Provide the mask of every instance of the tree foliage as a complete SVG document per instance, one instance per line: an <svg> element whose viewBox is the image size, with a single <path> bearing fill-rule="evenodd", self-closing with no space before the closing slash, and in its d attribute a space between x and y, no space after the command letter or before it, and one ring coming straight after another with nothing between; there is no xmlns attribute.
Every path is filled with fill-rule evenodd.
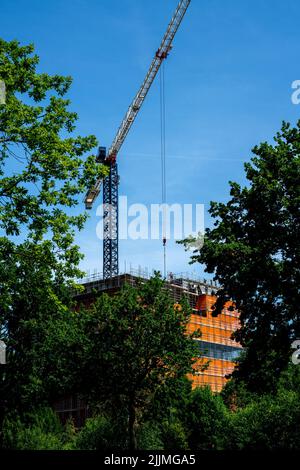
<svg viewBox="0 0 300 470"><path fill-rule="evenodd" d="M226 408L220 396L212 393L209 387L202 387L197 389L191 394L189 402L185 410L186 414L185 418L186 428L188 431L188 437L189 447L194 450L220 450L224 449L226 435L228 427L228 417Z"/></svg>
<svg viewBox="0 0 300 470"><path fill-rule="evenodd" d="M3 423L0 443L0 447L6 450L72 450L75 446L75 442L78 438L72 422L67 422L65 426L61 424L57 415L51 408L44 407L42 408L36 408L34 412L28 413L21 415L15 412L10 412L5 418Z"/></svg>
<svg viewBox="0 0 300 470"><path fill-rule="evenodd" d="M39 57L35 54L33 45L23 46L16 41L7 42L0 38L0 78L6 84L6 103L0 105L0 337L7 345L7 365L0 368L1 403L17 407L36 404L52 394L57 385L59 393L65 383L66 371L62 366L65 356L61 356L63 341L66 348L75 342L76 329L71 329L70 295L66 287L74 277L80 275L78 264L82 256L74 242L75 231L83 228L87 216L76 209L80 197L97 178L105 173L103 166L96 164L94 155L85 156L97 143L95 136L84 137L74 133L78 114L69 110L70 101L65 97L71 85L71 78L39 72Z"/></svg>
<svg viewBox="0 0 300 470"><path fill-rule="evenodd" d="M89 319L86 324L87 347L84 354L86 359L82 361L83 370L81 375L86 392L95 403L101 403L116 409L123 409L127 413L130 445L136 449L136 429L143 413L148 409L155 394L171 379L179 379L192 371L192 367L199 352L194 340L195 335L186 335L186 325L189 320L190 310L183 299L181 306L176 308L164 287L164 283L157 275L148 282L141 283L138 287L125 287L121 293L111 298L103 294L87 313Z"/></svg>
<svg viewBox="0 0 300 470"><path fill-rule="evenodd" d="M20 411L34 409L37 405L51 403L72 390L76 391L76 375L78 364L78 349L82 336L82 329L80 325L80 319L72 308L72 302L69 289L64 284L53 282L51 264L47 262L45 248L41 249L37 246L31 253L31 258L27 259L26 242L22 246L24 253L21 263L16 263L12 258L10 276L6 278L6 299L2 298L1 320L2 324L2 337L5 341L7 346L7 362L0 370L1 387L0 392L0 399L6 410L15 409ZM49 251L49 257L53 256Z"/></svg>
<svg viewBox="0 0 300 470"><path fill-rule="evenodd" d="M299 262L300 214L300 120L295 128L284 122L281 131L275 136L275 144L263 143L253 149L254 156L250 163L245 164L246 177L249 183L247 188L231 181L230 200L226 203L211 202L210 213L215 220L214 227L206 230L205 243L200 252L195 252L191 262L203 262L208 273L214 273L216 279L222 287L218 293L219 297L216 306L216 315L220 312L226 300L233 300L240 313L241 327L234 336L247 350L235 374L243 378L252 390L265 391L274 389L279 373L286 368L291 356L291 343L300 336L299 296L300 270Z"/></svg>
<svg viewBox="0 0 300 470"><path fill-rule="evenodd" d="M68 91L72 82L71 77L66 77L38 72L39 57L35 55L33 45L21 46L17 41L7 42L0 39L0 77L6 84L6 103L0 106L0 218L0 228L4 234L16 236L28 231L28 238L36 242L41 241L46 234L50 232L53 246L65 255L72 242L72 227L81 228L85 218L84 214L66 215L66 209L76 206L78 202L77 196L85 192L88 187L95 182L95 178L103 174L103 167L96 164L93 156L83 159L84 154L90 151L97 143L95 136L71 136L75 129L77 114L69 110L70 101L64 97Z"/></svg>
<svg viewBox="0 0 300 470"><path fill-rule="evenodd" d="M241 450L299 450L300 442L299 422L300 418L299 393L285 390L276 396L266 395L249 404L244 408L239 409L236 413L231 413L226 446L228 449Z"/></svg>

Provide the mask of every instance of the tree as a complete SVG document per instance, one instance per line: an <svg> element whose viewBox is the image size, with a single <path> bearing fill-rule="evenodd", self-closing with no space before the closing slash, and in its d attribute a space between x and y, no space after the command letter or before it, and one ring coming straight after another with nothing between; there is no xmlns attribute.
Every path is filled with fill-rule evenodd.
<svg viewBox="0 0 300 470"><path fill-rule="evenodd" d="M82 334L81 320L73 309L69 288L63 284L57 284L53 283L51 263L47 264L48 257L46 257L45 247L40 251L37 246L34 259L31 251L31 259L26 258L26 245L23 243L24 254L21 258L21 262L15 265L15 260L11 259L14 270L14 276L10 276L9 280L10 296L7 309L2 318L4 328L3 333L7 346L7 364L1 368L1 378L0 398L5 404L6 411L13 409L21 413L33 409L37 406L51 404L61 397L76 390L76 376L78 365L78 350L83 339Z"/></svg>
<svg viewBox="0 0 300 470"><path fill-rule="evenodd" d="M127 286L118 294L111 298L105 294L100 297L87 313L85 350L83 353L81 378L86 397L97 404L101 404L104 409L123 410L128 418L128 428L130 448L137 449L136 431L143 415L149 407L154 395L170 380L180 379L196 367L195 362L199 352L194 340L197 334L189 336L186 332L186 325L189 320L190 310L185 301L176 307L170 298L162 280L158 275L147 282L142 282L136 288Z"/></svg>
<svg viewBox="0 0 300 470"><path fill-rule="evenodd" d="M226 203L211 203L210 213L215 219L214 227L206 230L205 243L200 252L195 252L191 261L205 264L207 272L214 273L215 278L223 288L219 289L215 315L218 315L227 300L232 300L240 313L241 326L234 336L247 350L234 375L245 381L251 390L260 392L274 390L281 371L287 367L292 353L291 346L294 339L300 338L299 293L300 271L299 266L300 210L300 122L293 128L287 123L283 123L282 129L275 137L275 144L263 143L253 149L254 156L250 163L245 164L246 176L250 184L243 188L238 184L231 181L230 200Z"/></svg>
<svg viewBox="0 0 300 470"><path fill-rule="evenodd" d="M72 81L71 77L53 76L37 72L39 57L33 54L34 46L21 46L17 41L7 42L0 39L0 79L4 81L6 86L6 103L0 106L0 230L4 236L13 238L24 235L35 244L42 242L46 235L51 242L52 253L56 252L56 262L65 261L66 273L70 274L70 268L78 263L78 251L74 246L74 229L81 229L86 219L86 214L66 215L66 209L75 207L78 203L78 196L86 191L88 187L94 183L96 179L105 173L104 166L96 164L94 156L89 156L86 160L82 157L97 144L95 136L75 137L68 136L75 130L77 114L68 110L70 101L63 98L69 89ZM6 241L1 239L1 246Z"/></svg>
<svg viewBox="0 0 300 470"><path fill-rule="evenodd" d="M299 450L300 441L299 422L300 416L299 393L285 390L284 393L280 392L277 396L269 395L264 395L236 412L230 414L230 421L227 436L225 436L227 449L234 450Z"/></svg>
<svg viewBox="0 0 300 470"><path fill-rule="evenodd" d="M68 325L71 317L71 303L69 286L73 283L73 278L80 275L78 264L82 256L74 242L75 231L82 229L87 215L74 210L80 197L97 178L105 174L104 166L96 164L93 154L85 158L86 152L90 152L97 143L95 136L73 136L78 115L68 110L70 101L64 97L70 88L72 78L38 72L39 60L32 45L22 46L16 41L6 42L0 38L0 80L4 81L6 88L6 102L0 105L0 338L7 343L7 365L1 368L1 400L21 407L46 397L45 384L51 377L54 383L55 368L59 371L62 384L65 371L60 368L62 360L54 361L55 351L48 348L46 357L41 350L51 343L50 332L65 335L64 341L74 343L75 339ZM52 347L61 343L53 340Z"/></svg>

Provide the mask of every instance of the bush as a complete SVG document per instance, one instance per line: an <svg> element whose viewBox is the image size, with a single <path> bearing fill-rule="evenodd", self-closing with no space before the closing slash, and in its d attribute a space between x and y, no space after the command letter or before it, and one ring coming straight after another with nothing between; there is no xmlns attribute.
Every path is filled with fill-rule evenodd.
<svg viewBox="0 0 300 470"><path fill-rule="evenodd" d="M189 446L186 432L182 423L177 419L171 421L167 421L163 423L162 430L162 438L164 445L164 450L173 451L178 451L189 450Z"/></svg>
<svg viewBox="0 0 300 470"><path fill-rule="evenodd" d="M188 440L189 446L192 451L208 450L212 449L219 450L223 449L225 444L225 439L229 422L228 414L229 414L220 396L212 393L209 387L202 387L196 389L192 392L190 402L187 407L186 418L186 428L188 432Z"/></svg>
<svg viewBox="0 0 300 470"><path fill-rule="evenodd" d="M119 450L119 451L128 449L128 435L126 425L124 419L119 418L115 419L105 416L99 416L88 419L85 424L85 425L78 434L76 438L75 448L79 450L99 450L104 451ZM137 430L137 436L138 448L142 450L163 450L163 446L160 429L156 423L147 422L140 425Z"/></svg>
<svg viewBox="0 0 300 470"><path fill-rule="evenodd" d="M45 409L39 409L37 412L24 415L22 418L16 414L11 414L5 417L2 428L2 445L4 449L27 450L61 450L64 445L64 430L56 414L51 409L47 408Z"/></svg>
<svg viewBox="0 0 300 470"><path fill-rule="evenodd" d="M127 441L127 436L122 422L112 422L113 420L104 416L92 417L86 421L85 425L78 434L77 437L75 447L79 450L99 450L103 451L114 450L121 450L126 449Z"/></svg>
<svg viewBox="0 0 300 470"><path fill-rule="evenodd" d="M252 449L258 450L291 449L298 450L300 447L300 431L299 427L300 417L300 406L298 393L294 392L284 391L275 396L264 396L259 401L255 402L236 412L231 414L230 423L230 439L226 442L229 449Z"/></svg>
<svg viewBox="0 0 300 470"><path fill-rule="evenodd" d="M260 396L252 392L247 389L246 383L241 380L238 381L232 377L226 384L221 393L221 396L225 404L231 411L235 411L241 408L244 408L251 403L257 400Z"/></svg>
<svg viewBox="0 0 300 470"><path fill-rule="evenodd" d="M162 439L161 431L157 423L147 422L139 427L137 431L137 437L138 449L146 451L150 451L151 450L155 451L164 450L164 445Z"/></svg>

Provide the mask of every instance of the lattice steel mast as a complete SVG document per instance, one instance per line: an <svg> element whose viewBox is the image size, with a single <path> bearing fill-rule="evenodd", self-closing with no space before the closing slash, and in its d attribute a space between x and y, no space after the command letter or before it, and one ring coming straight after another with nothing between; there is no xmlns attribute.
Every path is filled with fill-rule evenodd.
<svg viewBox="0 0 300 470"><path fill-rule="evenodd" d="M181 0L178 5L161 43L150 66L143 83L130 106L116 134L108 153L106 153L106 148L100 147L98 153L97 162L107 164L110 168L110 172L103 182L104 223L103 228L104 232L103 237L103 275L105 279L118 275L118 186L119 180L116 159L119 152L132 125L135 120L162 63L167 57L172 47L172 43L189 5L192 0ZM91 209L94 202L100 193L102 180L100 178L94 186L87 193L85 199L85 204L87 209Z"/></svg>

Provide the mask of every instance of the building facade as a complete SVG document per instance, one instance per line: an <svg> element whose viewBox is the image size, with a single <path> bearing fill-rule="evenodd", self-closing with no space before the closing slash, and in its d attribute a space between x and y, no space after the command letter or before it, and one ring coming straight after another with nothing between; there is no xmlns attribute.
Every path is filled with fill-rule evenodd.
<svg viewBox="0 0 300 470"><path fill-rule="evenodd" d="M216 300L217 284L208 281L193 279L186 275L176 275L169 274L166 285L175 304L180 302L183 297L187 299L192 310L191 320L188 326L188 333L200 329L201 337L197 340L202 358L200 362L209 363L208 367L202 372L192 376L193 386L209 385L214 392L220 392L226 382L226 376L232 372L235 365L234 361L241 352L241 346L231 339L233 333L239 326L239 315L237 311L230 311L231 303L226 304L221 314L217 317L213 317L213 306ZM149 274L143 270L135 271L131 270L130 273L123 274L108 280L104 280L96 274L90 276L83 282L84 292L74 294L77 302L89 305L93 302L96 293L105 292L111 295L115 294L126 284L135 286L139 280L149 278Z"/></svg>
<svg viewBox="0 0 300 470"><path fill-rule="evenodd" d="M175 275L170 274L165 284L175 304L179 304L183 297L187 299L192 311L191 318L186 331L190 333L200 329L202 335L194 341L198 342L200 357L197 364L206 366L202 372L198 372L190 376L194 388L196 387L208 385L213 392L220 392L227 381L227 377L233 370L235 365L234 361L241 352L241 346L231 339L232 334L239 326L239 313L230 309L230 303L226 304L221 314L217 317L213 317L213 306L216 300L217 285L210 282L193 279L186 275ZM125 284L135 286L141 279L146 281L150 276L147 272L140 270L136 271L130 270L130 273L122 274L108 280L103 280L99 274L88 276L82 283L85 290L74 292L74 297L77 304L83 304L88 307L95 301L95 296L100 293L106 293L110 295L116 295ZM83 401L79 397L71 396L54 404L54 408L64 423L71 417L77 427L81 427L89 415L89 410Z"/></svg>

